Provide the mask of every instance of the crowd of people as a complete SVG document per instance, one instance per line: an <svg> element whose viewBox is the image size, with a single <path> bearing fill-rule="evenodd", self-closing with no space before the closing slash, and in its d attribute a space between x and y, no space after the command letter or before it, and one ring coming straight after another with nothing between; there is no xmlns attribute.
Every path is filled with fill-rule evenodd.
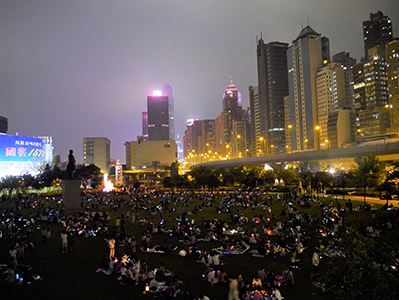
<svg viewBox="0 0 399 300"><path fill-rule="evenodd" d="M334 244L324 243L323 238L333 242L354 230L371 237L377 237L385 233L389 234L398 223L398 217L396 211L391 214L373 212L371 221L363 223L355 230L346 220L347 214L354 212L349 201L345 209L332 202L325 204L312 197L297 195L293 192L266 194L259 190L247 191L237 191L219 194L207 192L196 193L192 192L168 193L150 191L145 188L130 188L121 193L106 193L102 192L86 194L82 197L81 212L71 215L64 215L61 201L54 198L30 196L26 199L17 199L14 208L0 209L1 235L10 238L17 238L17 241L9 252L11 265L18 266L18 259L35 247L29 238L34 230L40 230L43 244L53 237L50 225L62 226L62 233L59 238L61 253L67 253L75 250L76 239L80 236L87 238L103 238L109 250L97 268L97 272L117 276L117 280L120 285L144 285L147 292L158 297L174 298L178 295L187 295L187 288L183 281L177 278L172 271L166 270L162 261L156 266L149 267L146 261L139 259L141 252L162 253L166 255L178 255L176 249L191 247L189 252L198 256L197 262L204 264L202 278L212 285L225 284L229 286L229 299L282 299L280 291L281 285L294 285L294 272L303 264L303 253L308 250L310 237L303 228L315 228L315 235L320 241L311 258L314 274L319 272L320 256L334 253ZM253 277L244 280L242 275L227 274L224 264L226 255L241 255L249 249L253 256L264 262L268 257L277 259L290 255L289 265L277 275L263 267L253 273ZM301 208L310 206L319 206L319 213L310 214ZM132 226L142 231L140 238L133 235L126 229ZM211 208L213 215L197 217L205 208ZM154 244L153 237L156 233L164 237L162 243ZM183 245L170 244L169 240L181 242ZM198 294L197 299L206 299L206 295ZM281 206L280 210L272 211L276 204ZM22 211L29 211L28 215L23 215Z"/></svg>

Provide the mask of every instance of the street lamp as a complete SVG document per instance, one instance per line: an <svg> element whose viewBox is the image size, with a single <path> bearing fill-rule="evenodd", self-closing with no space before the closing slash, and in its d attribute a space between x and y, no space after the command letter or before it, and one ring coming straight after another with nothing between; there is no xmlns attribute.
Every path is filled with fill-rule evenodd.
<svg viewBox="0 0 399 300"><path fill-rule="evenodd" d="M325 141L325 142L327 146L327 149L330 149L330 142L327 138Z"/></svg>
<svg viewBox="0 0 399 300"><path fill-rule="evenodd" d="M292 149L292 129L293 127L290 123L287 127L288 129L286 145L287 151L288 149L288 153L291 153Z"/></svg>
<svg viewBox="0 0 399 300"><path fill-rule="evenodd" d="M268 154L266 152L266 148L265 144L266 142L265 138L261 137L258 139L261 141L262 145L262 154L264 155Z"/></svg>
<svg viewBox="0 0 399 300"><path fill-rule="evenodd" d="M316 134L317 140L315 143L315 146L316 150L320 150L320 141L321 137L320 139L321 133L321 127L320 125L316 125L315 128L316 132L317 130L317 136Z"/></svg>

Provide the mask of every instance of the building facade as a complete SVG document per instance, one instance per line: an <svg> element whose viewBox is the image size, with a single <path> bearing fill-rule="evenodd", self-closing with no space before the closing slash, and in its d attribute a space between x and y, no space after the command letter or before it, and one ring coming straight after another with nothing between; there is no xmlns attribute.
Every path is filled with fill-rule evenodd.
<svg viewBox="0 0 399 300"><path fill-rule="evenodd" d="M169 166L176 161L177 157L176 148L176 141L133 141L131 142L125 142L126 163L126 167L128 170L149 169L157 170L158 169L164 169Z"/></svg>
<svg viewBox="0 0 399 300"><path fill-rule="evenodd" d="M169 130L169 103L168 96L159 95L147 96L147 102L148 124L148 140L151 141L169 140L170 133Z"/></svg>
<svg viewBox="0 0 399 300"><path fill-rule="evenodd" d="M363 59L353 67L353 74L354 94L353 107L356 112L355 118L356 134L358 139L360 138L374 136L384 134L390 126L388 101L387 80L385 54L385 46L376 46L368 50L368 57Z"/></svg>
<svg viewBox="0 0 399 300"><path fill-rule="evenodd" d="M176 139L175 128L174 109L174 100L172 87L168 84L164 84L162 91L162 95L168 97L168 104L169 124L169 140L174 140Z"/></svg>
<svg viewBox="0 0 399 300"><path fill-rule="evenodd" d="M100 168L102 173L108 173L110 168L110 150L111 142L108 138L104 137L87 137L83 139L83 164L88 165L93 164Z"/></svg>
<svg viewBox="0 0 399 300"><path fill-rule="evenodd" d="M318 70L329 62L328 39L322 37L309 26L302 30L298 36L292 43L287 52L288 68L290 125L291 127L291 143L292 151L298 151L318 148L319 133L316 129L318 122L317 97L316 77Z"/></svg>
<svg viewBox="0 0 399 300"><path fill-rule="evenodd" d="M390 119L391 125L390 131L395 132L399 132L399 38L395 38L390 42L386 45L386 51L387 75L387 85L389 97L388 99L389 105Z"/></svg>
<svg viewBox="0 0 399 300"><path fill-rule="evenodd" d="M340 107L345 107L346 101L345 79L344 70L341 66L341 64L332 62L321 68L317 74L316 81L317 94L318 126L319 143L316 147L316 149L324 149L331 148L331 140L332 136L336 137L336 133L331 130L337 126L328 126L329 120L335 123L336 117L330 118L330 114L337 114ZM336 146L336 143L332 144Z"/></svg>
<svg viewBox="0 0 399 300"><path fill-rule="evenodd" d="M259 107L260 125L260 135L257 139L263 138L266 145L266 149L265 154L273 153L277 154L286 152L285 129L284 97L288 95L288 81L287 54L288 44L279 42L264 43L263 39L259 39L257 47L257 60L258 82Z"/></svg>
<svg viewBox="0 0 399 300"><path fill-rule="evenodd" d="M365 57L369 56L368 55L368 50L378 45L385 45L389 42L393 40L392 29L392 25L391 20L380 11L376 13L370 13L370 19L363 22L363 33L364 43Z"/></svg>

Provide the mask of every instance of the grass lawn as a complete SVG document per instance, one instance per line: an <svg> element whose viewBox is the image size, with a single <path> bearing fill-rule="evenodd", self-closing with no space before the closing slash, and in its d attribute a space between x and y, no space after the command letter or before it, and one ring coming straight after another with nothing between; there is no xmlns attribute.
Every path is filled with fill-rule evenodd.
<svg viewBox="0 0 399 300"><path fill-rule="evenodd" d="M18 260L19 264L30 265L33 272L41 275L43 279L28 285L16 286L13 290L14 299L20 300L39 299L72 299L76 300L101 299L152 299L151 295L143 293L145 282L137 286L130 282L124 286L119 285L116 280L118 275L108 275L95 272L104 257L108 255L109 250L104 236L98 235L89 239L81 235L77 237L75 251L62 254L60 236L63 226L59 224L37 223L33 234L30 239L35 245L34 250ZM179 250L188 247L179 242L183 237L175 237L165 233L155 233L153 237L152 245L162 244L165 237L172 246L179 246L177 250L164 254L145 253L139 251L135 254L142 261L146 261L151 269L158 267L160 260L164 262L165 267L186 284L189 294L186 298L198 297L198 293L205 293L211 300L222 299L227 299L228 289L228 283L220 283L212 286L201 277L206 268L203 264L197 263L197 257L188 255L184 257L178 255ZM257 271L263 266L269 271L279 274L290 265L291 252L283 257L274 258L270 257L263 258L253 257L248 251L241 255L224 255L224 264L221 268L231 277L235 277L241 272L245 281L249 283L257 275ZM312 299L311 258L314 246L318 244L318 239L315 234L315 228L309 224L302 224L310 239L308 249L304 251L303 260L299 270L294 270L295 284L291 286L283 286L279 289L286 300L295 299ZM236 227L230 221L230 213L219 213L214 207L219 204L220 198L216 198L215 205L206 208L194 215L187 215L188 220L195 219L198 223L202 218L209 220L215 217L228 223L231 229ZM18 239L17 235L0 237L0 263L6 264L10 261L8 252ZM355 212L347 216L347 221L351 222L355 230L362 221L371 221L371 212ZM138 247L141 243L140 237L145 227L132 223L128 221L125 226L127 236L136 236ZM273 220L268 224L275 225L277 218L285 222L285 216L281 215L283 200L275 200L272 204ZM52 238L44 245L41 240L41 230L37 229L38 224L52 230ZM296 207L299 211L303 211L312 215L320 215L319 203L315 202L309 207ZM114 224L116 217L126 213L126 208L123 204L116 213L108 207L104 208L111 216L110 227ZM255 215L266 214L262 208L258 207L254 209L250 208L240 211L250 219ZM201 242L197 244L198 248L207 251L219 246L219 241ZM251 230L255 227L259 232L263 232L262 226L267 225L249 222L242 227L246 230ZM171 228L177 224L176 218L177 214L173 213L171 222L166 221L166 227ZM204 200L199 199L184 208L191 211L195 205L200 205ZM4 298L5 283L1 282L0 299ZM2 202L2 208L15 207L14 203ZM268 237L262 233L263 239L278 240L275 236ZM148 214L143 210L139 210L140 219ZM22 209L23 215L28 216L30 210ZM114 197L129 199L127 195L119 195ZM132 255L132 250L126 247L125 252ZM393 233L393 237L399 237L396 228ZM155 216L155 223L158 224L160 220L159 216ZM330 202L331 198L326 198L321 201ZM345 203L341 200L337 200L341 202L341 207L345 207ZM323 260L319 266L323 273ZM251 245L251 249L257 249L257 245ZM55 203L45 203L50 205L54 207ZM22 237L26 233L22 229ZM32 212L37 213L38 208Z"/></svg>

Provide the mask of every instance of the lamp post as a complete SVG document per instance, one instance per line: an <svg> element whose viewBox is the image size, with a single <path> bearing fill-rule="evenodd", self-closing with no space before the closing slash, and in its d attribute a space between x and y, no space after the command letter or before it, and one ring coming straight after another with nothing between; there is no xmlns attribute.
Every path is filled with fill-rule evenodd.
<svg viewBox="0 0 399 300"><path fill-rule="evenodd" d="M315 142L315 146L316 150L320 150L320 146L321 132L321 127L320 125L316 125L315 128L316 132L317 130L316 138L317 138Z"/></svg>
<svg viewBox="0 0 399 300"><path fill-rule="evenodd" d="M330 141L327 139L326 138L325 142L327 146L328 151L330 148Z"/></svg>
<svg viewBox="0 0 399 300"><path fill-rule="evenodd" d="M288 128L288 132L287 137L288 137L288 141L286 141L286 147L288 151L288 153L291 153L292 151L292 130L293 126L290 124L286 127Z"/></svg>
<svg viewBox="0 0 399 300"><path fill-rule="evenodd" d="M264 137L263 139L262 135L259 139L261 141L262 145L262 155L267 155L266 147L265 145L266 141Z"/></svg>

